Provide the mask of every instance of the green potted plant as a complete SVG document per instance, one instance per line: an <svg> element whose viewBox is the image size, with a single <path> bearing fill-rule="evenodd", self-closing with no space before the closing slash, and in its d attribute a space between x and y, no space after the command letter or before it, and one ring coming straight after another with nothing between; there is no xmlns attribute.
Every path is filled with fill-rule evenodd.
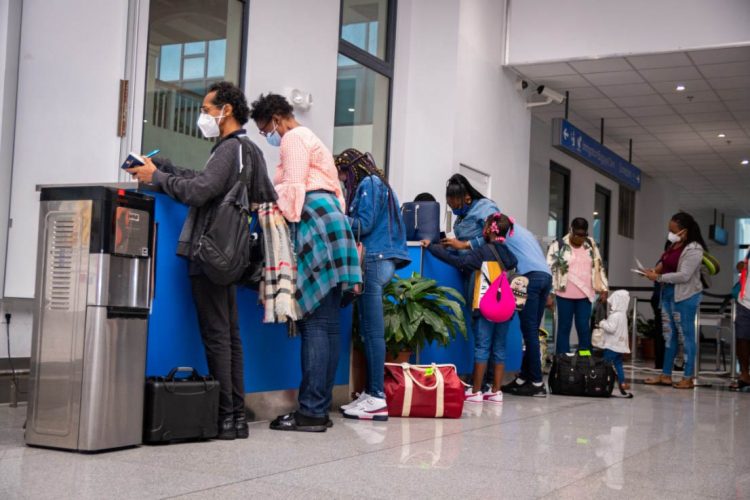
<svg viewBox="0 0 750 500"><path fill-rule="evenodd" d="M459 333L467 339L467 333L463 309L465 300L458 291L450 287L438 286L437 281L423 277L414 272L409 278L396 278L384 288L384 312L386 344L389 356L397 362L407 361L412 352L434 342L442 346L447 346Z"/></svg>

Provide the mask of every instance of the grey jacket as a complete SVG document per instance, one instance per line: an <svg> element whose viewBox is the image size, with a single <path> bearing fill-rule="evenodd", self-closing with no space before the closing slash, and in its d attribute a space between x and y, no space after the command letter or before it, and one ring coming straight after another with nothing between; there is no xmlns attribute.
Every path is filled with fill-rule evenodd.
<svg viewBox="0 0 750 500"><path fill-rule="evenodd" d="M680 302L689 298L703 291L700 269L702 262L704 249L698 242L692 242L686 246L681 255L678 264L678 268L676 272L663 274L659 276L659 282L673 284L675 285L675 302Z"/></svg>

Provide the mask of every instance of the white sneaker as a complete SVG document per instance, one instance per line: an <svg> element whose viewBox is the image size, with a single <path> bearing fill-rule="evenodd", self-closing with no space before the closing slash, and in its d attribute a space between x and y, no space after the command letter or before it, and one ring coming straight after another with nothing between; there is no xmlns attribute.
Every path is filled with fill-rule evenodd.
<svg viewBox="0 0 750 500"><path fill-rule="evenodd" d="M347 418L365 420L384 421L388 421L388 410L385 398L377 398L369 395L366 399L353 408L350 408L344 411L343 417Z"/></svg>
<svg viewBox="0 0 750 500"><path fill-rule="evenodd" d="M503 394L501 390L496 392L485 392L483 395L483 401L486 403L495 404L499 404L503 402Z"/></svg>
<svg viewBox="0 0 750 500"><path fill-rule="evenodd" d="M468 403L482 403L483 401L483 393L480 391L475 393L469 392L467 392L465 396L465 402Z"/></svg>
<svg viewBox="0 0 750 500"><path fill-rule="evenodd" d="M340 406L340 412L344 413L346 411L354 408L367 399L370 396L366 392L362 391L364 392L359 393L357 398L351 402L347 404Z"/></svg>

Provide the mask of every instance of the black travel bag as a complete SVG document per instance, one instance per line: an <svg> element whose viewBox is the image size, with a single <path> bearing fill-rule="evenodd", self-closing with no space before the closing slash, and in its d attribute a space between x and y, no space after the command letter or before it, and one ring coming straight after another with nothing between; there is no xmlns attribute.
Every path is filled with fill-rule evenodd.
<svg viewBox="0 0 750 500"><path fill-rule="evenodd" d="M550 393L560 395L595 397L611 397L615 385L616 375L612 363L601 358L588 355L582 355L578 352L574 354L559 354L554 357L548 380Z"/></svg>
<svg viewBox="0 0 750 500"><path fill-rule="evenodd" d="M167 377L150 377L146 380L145 389L143 440L144 444L155 444L183 440L207 439L217 437L218 428L219 382L208 376L202 376L192 367L178 367L171 370ZM177 373L190 373L187 377L176 377Z"/></svg>

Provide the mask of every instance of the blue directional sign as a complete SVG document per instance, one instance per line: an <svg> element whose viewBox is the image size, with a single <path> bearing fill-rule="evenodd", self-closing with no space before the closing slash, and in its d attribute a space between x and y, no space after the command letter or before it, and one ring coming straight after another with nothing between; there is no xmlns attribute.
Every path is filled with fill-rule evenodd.
<svg viewBox="0 0 750 500"><path fill-rule="evenodd" d="M641 170L624 159L594 139L577 128L565 119L558 118L553 120L553 141L552 146L595 168L622 184L635 190L639 190L641 183Z"/></svg>

